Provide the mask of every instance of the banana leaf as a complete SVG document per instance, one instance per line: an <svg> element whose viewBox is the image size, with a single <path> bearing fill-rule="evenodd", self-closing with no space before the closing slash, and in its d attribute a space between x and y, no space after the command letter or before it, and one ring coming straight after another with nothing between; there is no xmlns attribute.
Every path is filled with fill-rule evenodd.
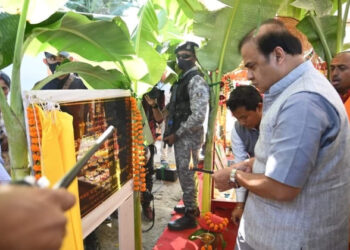
<svg viewBox="0 0 350 250"><path fill-rule="evenodd" d="M120 27L120 20L104 21L92 21L82 15L71 12L68 12L63 18L56 22L45 27L38 27L33 29L30 37L26 40L25 44L26 46L35 38L45 45L37 46L32 46L29 48L37 53L43 50L43 46L48 44L60 51L66 51L73 52L89 60L100 62L105 61L118 61L129 58L135 54L129 38L125 32L124 27Z"/></svg>
<svg viewBox="0 0 350 250"><path fill-rule="evenodd" d="M161 35L165 38L162 40L167 41L166 37L172 38L172 36L175 36L175 39L183 40L184 35L188 34L192 30L193 18L195 12L205 10L204 6L200 2L196 0L176 0L178 1L170 0L153 0L154 5L159 7L163 9L163 13L159 13L158 17L162 20L161 25L159 28ZM165 18L160 17L163 15Z"/></svg>
<svg viewBox="0 0 350 250"><path fill-rule="evenodd" d="M30 2L29 0L28 12L26 16L26 20L33 24L39 23L47 19L61 7L63 7L67 0L57 0L53 1L41 0L31 0ZM12 14L17 14L20 12L22 12L23 0L0 0L0 5L5 12Z"/></svg>
<svg viewBox="0 0 350 250"><path fill-rule="evenodd" d="M238 49L238 44L241 38L249 31L258 25L259 21L274 17L279 7L281 1L265 0L261 0L259 5L255 0L236 1L222 0L220 1L228 6L227 7L211 12L207 11L197 12L194 17L194 34L201 37L205 38L207 42L206 45L197 51L197 56L202 67L207 70L212 71L219 70L220 74L234 70L239 65L241 58Z"/></svg>
<svg viewBox="0 0 350 250"><path fill-rule="evenodd" d="M314 48L317 54L327 62L328 66L333 56L338 52L342 51L345 34L345 29L348 13L350 1L348 0L315 0L308 2L298 0L292 3L295 6L306 9L308 13L298 25L298 29L304 33ZM345 3L346 2L345 12L343 16L343 7L337 5ZM331 15L336 11L337 11L337 15Z"/></svg>
<svg viewBox="0 0 350 250"><path fill-rule="evenodd" d="M284 16L296 18L297 20L301 20L305 15L307 11L307 10L295 7L296 6L291 5L292 2L294 2L294 0L284 0L281 4L279 10L277 11L277 15L280 16Z"/></svg>
<svg viewBox="0 0 350 250"><path fill-rule="evenodd" d="M330 13L332 10L333 4L332 6L332 1L328 0L311 0L307 1L303 0L296 0L290 4L292 5L292 6L309 11L315 11L316 15L320 17L325 15L330 14Z"/></svg>
<svg viewBox="0 0 350 250"><path fill-rule="evenodd" d="M13 61L13 55L15 42L19 19L20 15L12 15L3 11L0 15L0 70L10 65ZM33 28L38 27L46 26L55 22L62 18L65 13L61 12L56 12L51 16L47 19L40 23L34 24L26 23L25 34L24 36L26 37L30 35Z"/></svg>
<svg viewBox="0 0 350 250"><path fill-rule="evenodd" d="M324 60L326 60L326 52L316 28L313 23L312 16L308 15L301 20L297 26L297 28L307 36L308 40L312 45L317 54ZM320 26L322 34L324 35L327 42L328 47L332 56L333 56L337 53L336 49L337 35L337 25L338 25L336 16L331 16L327 15L320 18L319 19Z"/></svg>
<svg viewBox="0 0 350 250"><path fill-rule="evenodd" d="M13 60L13 55L15 42L19 18L19 15L11 15L7 13L0 13L0 69L1 69L11 64Z"/></svg>
<svg viewBox="0 0 350 250"><path fill-rule="evenodd" d="M89 64L80 62L69 62L59 66L53 75L51 75L38 83L33 89L37 90L42 88L45 84L59 76L67 74L71 72L77 73L85 82L90 88L95 89L129 89L130 85L128 81L124 75L120 71L116 70L106 70L98 66L93 66Z"/></svg>
<svg viewBox="0 0 350 250"><path fill-rule="evenodd" d="M193 0L177 0L178 3L180 7L188 18L191 19L193 19L195 10L196 11L201 11L205 9L205 8L201 2Z"/></svg>
<svg viewBox="0 0 350 250"><path fill-rule="evenodd" d="M140 17L139 24L134 35L133 39L135 43L135 50L137 55L144 60L147 65L148 69L148 74L144 77L143 77L142 81L147 83L154 84L158 82L165 69L166 65L166 61L164 57L156 51L155 47L159 44L158 37L158 22L156 14L153 5L151 1L147 1L147 2L142 8ZM137 91L136 87L134 90Z"/></svg>

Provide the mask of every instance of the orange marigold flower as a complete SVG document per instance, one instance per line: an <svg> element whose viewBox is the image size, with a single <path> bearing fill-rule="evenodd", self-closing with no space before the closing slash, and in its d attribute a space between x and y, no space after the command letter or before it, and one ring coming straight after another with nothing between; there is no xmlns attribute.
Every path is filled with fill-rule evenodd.
<svg viewBox="0 0 350 250"><path fill-rule="evenodd" d="M37 138L32 138L31 141L33 144L38 144L39 143L39 139Z"/></svg>
<svg viewBox="0 0 350 250"><path fill-rule="evenodd" d="M41 166L39 165L34 165L33 168L33 170L38 171L42 170L41 169Z"/></svg>
<svg viewBox="0 0 350 250"><path fill-rule="evenodd" d="M200 217L198 220L200 226L205 230L216 232L222 232L227 228L227 224L225 224L225 221L228 221L228 219L216 215L209 212L207 213L205 213L205 215Z"/></svg>
<svg viewBox="0 0 350 250"><path fill-rule="evenodd" d="M34 161L37 161L41 159L40 155L36 154L33 154L32 157Z"/></svg>
<svg viewBox="0 0 350 250"><path fill-rule="evenodd" d="M31 150L34 152L40 151L40 148L36 145L31 145Z"/></svg>

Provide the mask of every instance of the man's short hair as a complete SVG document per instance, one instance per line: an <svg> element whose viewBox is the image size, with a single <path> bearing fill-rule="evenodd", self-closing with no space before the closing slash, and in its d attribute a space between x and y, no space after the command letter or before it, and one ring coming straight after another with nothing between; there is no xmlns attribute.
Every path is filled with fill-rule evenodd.
<svg viewBox="0 0 350 250"><path fill-rule="evenodd" d="M262 99L261 95L255 87L250 85L242 85L237 87L230 93L230 94L229 98L226 103L227 107L233 112L237 109L241 107L243 107L247 110L254 111L258 108L258 103L262 103Z"/></svg>
<svg viewBox="0 0 350 250"><path fill-rule="evenodd" d="M197 43L189 41L182 43L177 46L175 50L175 54L180 51L189 51L193 53L195 56L195 48L197 48L200 46Z"/></svg>
<svg viewBox="0 0 350 250"><path fill-rule="evenodd" d="M257 29L254 29L244 36L239 43L238 49L240 52L244 44L250 41L254 41L257 45L259 51L267 58L270 53L277 47L281 47L287 54L294 55L298 55L302 53L302 45L299 39L290 33L282 22L278 20L274 19L268 19L262 23L260 27L266 25L270 25L274 27L266 31L261 34L255 34Z"/></svg>
<svg viewBox="0 0 350 250"><path fill-rule="evenodd" d="M9 88L10 88L11 82L10 78L7 74L2 71L0 71L0 80L3 80L7 86Z"/></svg>

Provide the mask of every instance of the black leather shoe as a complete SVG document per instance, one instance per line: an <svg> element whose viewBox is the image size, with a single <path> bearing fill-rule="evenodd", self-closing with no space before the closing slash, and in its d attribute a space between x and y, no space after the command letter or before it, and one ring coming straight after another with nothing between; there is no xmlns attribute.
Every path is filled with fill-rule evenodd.
<svg viewBox="0 0 350 250"><path fill-rule="evenodd" d="M172 231L179 231L192 228L195 228L197 225L195 217L186 215L184 215L184 216L174 221L169 222L168 225L168 229Z"/></svg>
<svg viewBox="0 0 350 250"><path fill-rule="evenodd" d="M181 214L185 214L185 205L177 205L174 207L174 211L177 213Z"/></svg>

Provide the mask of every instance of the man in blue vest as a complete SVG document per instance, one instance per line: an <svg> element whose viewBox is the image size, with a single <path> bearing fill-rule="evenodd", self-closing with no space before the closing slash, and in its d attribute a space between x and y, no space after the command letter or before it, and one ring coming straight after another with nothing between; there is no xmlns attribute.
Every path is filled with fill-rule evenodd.
<svg viewBox="0 0 350 250"><path fill-rule="evenodd" d="M254 150L259 134L259 127L262 116L262 98L256 87L249 85L243 85L235 88L230 94L230 96L226 103L232 114L237 120L234 123L231 133L231 145L234 158L234 163L238 163L250 158L254 157ZM231 219L237 226L242 216L246 197L246 190L244 187L236 188L236 205L232 212Z"/></svg>
<svg viewBox="0 0 350 250"><path fill-rule="evenodd" d="M196 65L196 61L195 48L199 48L197 44L193 42L185 42L177 47L175 51L177 60L177 65L182 71L178 81L172 86L170 102L163 113L167 116L166 121L166 126L163 139L169 146L174 145L176 165L178 175L183 194L184 206L177 206L173 209L177 212L185 215L174 221L169 222L168 226L169 230L178 231L196 227L196 218L199 214L199 210L197 204L197 191L194 176L194 172L189 170L189 166L191 158L194 167L197 167L200 148L203 142L204 132L203 126L209 101L209 88L207 83L200 74ZM153 114L157 116L160 112L157 106L153 108L158 111Z"/></svg>
<svg viewBox="0 0 350 250"><path fill-rule="evenodd" d="M337 249L347 249L350 194L350 128L345 108L338 94L326 78L314 68L310 61L304 61L301 42L287 30L282 22L272 19L264 22L259 28L248 33L241 41L239 47L245 66L248 70L248 78L263 94L263 114L259 129L260 133L254 152L256 157L247 162L243 162L216 172L213 176L217 188L221 191L234 187L242 186L249 190L236 241L236 249L257 249L261 250L276 249L316 249L320 250Z"/></svg>

